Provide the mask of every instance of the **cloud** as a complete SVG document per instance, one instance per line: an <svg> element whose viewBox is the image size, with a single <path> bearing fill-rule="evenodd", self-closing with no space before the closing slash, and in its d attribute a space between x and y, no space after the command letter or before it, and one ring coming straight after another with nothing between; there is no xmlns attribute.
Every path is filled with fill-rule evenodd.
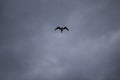
<svg viewBox="0 0 120 80"><path fill-rule="evenodd" d="M1 25L0 30L0 60L0 80L81 80L79 79L86 80L107 80L105 79L119 80L119 52L120 52L119 47L120 40L119 15L119 10L117 1L109 0L99 0L95 1L95 0L90 1L86 0L74 1L62 0L58 1L58 0L54 1L54 0L50 1L46 0L25 1L21 0L22 1L16 1L12 0L4 3L3 8L3 12L0 17L1 17L0 21ZM62 26L67 25L70 30L65 32L62 34L58 31L54 31L54 28L59 25Z"/></svg>

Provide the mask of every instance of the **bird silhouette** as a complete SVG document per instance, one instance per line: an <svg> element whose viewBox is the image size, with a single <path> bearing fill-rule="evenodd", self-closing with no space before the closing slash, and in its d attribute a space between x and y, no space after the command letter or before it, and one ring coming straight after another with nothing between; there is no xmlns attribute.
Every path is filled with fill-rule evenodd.
<svg viewBox="0 0 120 80"><path fill-rule="evenodd" d="M56 30L60 30L62 34L63 30L65 30L69 31L69 29L65 26L66 27L61 27L59 26L55 28L55 32Z"/></svg>

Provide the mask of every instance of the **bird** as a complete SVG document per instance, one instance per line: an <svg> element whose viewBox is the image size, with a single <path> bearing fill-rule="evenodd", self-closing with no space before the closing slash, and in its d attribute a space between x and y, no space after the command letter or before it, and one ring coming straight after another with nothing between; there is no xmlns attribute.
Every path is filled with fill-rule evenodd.
<svg viewBox="0 0 120 80"><path fill-rule="evenodd" d="M69 30L65 25L65 27L61 27L59 26L55 28L55 32L57 30L61 30L61 34L63 31L64 30L70 31Z"/></svg>

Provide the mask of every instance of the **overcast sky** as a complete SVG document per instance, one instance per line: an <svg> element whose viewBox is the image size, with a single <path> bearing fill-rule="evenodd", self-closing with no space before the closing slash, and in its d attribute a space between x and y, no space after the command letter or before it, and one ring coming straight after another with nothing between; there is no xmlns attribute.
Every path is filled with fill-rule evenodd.
<svg viewBox="0 0 120 80"><path fill-rule="evenodd" d="M120 80L120 40L120 0L0 0L0 80ZM71 31L64 31L62 34L59 30L55 31L53 30L58 26L67 26Z"/></svg>

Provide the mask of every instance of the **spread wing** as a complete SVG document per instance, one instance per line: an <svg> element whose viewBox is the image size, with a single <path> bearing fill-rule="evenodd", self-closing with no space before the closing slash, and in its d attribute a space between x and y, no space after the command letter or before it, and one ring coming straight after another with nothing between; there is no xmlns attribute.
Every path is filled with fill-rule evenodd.
<svg viewBox="0 0 120 80"><path fill-rule="evenodd" d="M59 26L55 28L55 31L58 29L62 30L61 29Z"/></svg>
<svg viewBox="0 0 120 80"><path fill-rule="evenodd" d="M66 27L62 28L65 29L68 31L70 30Z"/></svg>

